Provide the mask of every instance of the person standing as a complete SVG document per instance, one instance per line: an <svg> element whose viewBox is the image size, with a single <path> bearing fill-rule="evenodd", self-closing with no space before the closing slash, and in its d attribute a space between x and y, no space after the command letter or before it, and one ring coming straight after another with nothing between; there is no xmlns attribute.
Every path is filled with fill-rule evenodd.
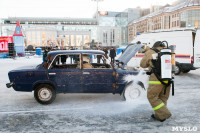
<svg viewBox="0 0 200 133"><path fill-rule="evenodd" d="M97 63L100 63L100 61L102 57L102 55L97 55ZM101 47L98 47L98 50L102 50Z"/></svg>
<svg viewBox="0 0 200 133"><path fill-rule="evenodd" d="M62 64L66 64L67 57L69 56L66 55L61 55L61 62Z"/></svg>
<svg viewBox="0 0 200 133"><path fill-rule="evenodd" d="M72 64L74 59L74 55L70 55L70 63ZM72 47L71 46L69 50L76 50Z"/></svg>
<svg viewBox="0 0 200 133"><path fill-rule="evenodd" d="M60 50L57 45L55 48L55 50Z"/></svg>
<svg viewBox="0 0 200 133"><path fill-rule="evenodd" d="M49 51L48 52L48 48L45 48L44 52L43 53L43 62L46 62L47 60L47 55Z"/></svg>
<svg viewBox="0 0 200 133"><path fill-rule="evenodd" d="M147 93L147 97L155 113L156 114L152 114L151 117L162 122L164 121L171 116L171 114L167 107L167 101L169 97L170 87L169 85L166 89L166 93L164 95L165 89L165 85L164 85L159 81L154 73L156 71L151 71L156 69L152 62L153 56L157 55L157 52L164 48L165 47L163 43L161 41L157 41L150 50L146 51L140 63L140 66L143 68L149 68L149 72L148 73L150 76L149 81L149 85Z"/></svg>
<svg viewBox="0 0 200 133"><path fill-rule="evenodd" d="M108 50L105 48L103 48L104 53L105 51L105 56L108 60L108 56L107 53L108 55Z"/></svg>
<svg viewBox="0 0 200 133"><path fill-rule="evenodd" d="M111 62L113 62L114 63L116 55L116 52L114 48L112 47L111 46L110 52Z"/></svg>

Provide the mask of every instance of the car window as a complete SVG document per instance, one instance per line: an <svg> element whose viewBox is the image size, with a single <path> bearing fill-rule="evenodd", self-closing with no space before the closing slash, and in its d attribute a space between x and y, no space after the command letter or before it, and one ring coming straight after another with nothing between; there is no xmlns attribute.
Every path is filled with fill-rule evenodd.
<svg viewBox="0 0 200 133"><path fill-rule="evenodd" d="M102 68L107 69L111 69L111 67L110 62L106 59L104 55L98 54L84 54L82 55L83 59L82 57L83 61L83 69L97 69Z"/></svg>
<svg viewBox="0 0 200 133"><path fill-rule="evenodd" d="M80 55L78 54L64 54L60 55L57 55L54 59L50 67L50 69L80 69L80 57L79 59Z"/></svg>

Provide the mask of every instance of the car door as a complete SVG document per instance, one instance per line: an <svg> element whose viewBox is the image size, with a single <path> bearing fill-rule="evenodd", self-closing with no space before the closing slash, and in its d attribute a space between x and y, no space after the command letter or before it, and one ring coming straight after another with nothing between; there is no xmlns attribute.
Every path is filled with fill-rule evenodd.
<svg viewBox="0 0 200 133"><path fill-rule="evenodd" d="M112 93L114 89L115 77L114 79L113 71L114 73L113 69L97 69L93 68L95 69L83 69L82 72L82 87L84 92L89 93Z"/></svg>
<svg viewBox="0 0 200 133"><path fill-rule="evenodd" d="M90 63L93 64L93 65L93 68L82 68L82 74L81 78L82 82L82 88L84 92L89 93L112 93L114 89L115 79L114 72L113 68L100 68L101 66L101 64L98 64L99 66L96 68L95 66L94 68L94 64L96 64L98 63L96 62L94 63ZM103 67L103 63L102 61L102 65Z"/></svg>
<svg viewBox="0 0 200 133"><path fill-rule="evenodd" d="M51 68L47 70L48 77L50 81L54 83L57 92L61 92L76 93L81 92L81 76L82 72L80 68L74 68L70 67L76 65L74 64L67 64L61 65L63 64L58 65L59 61L55 59L54 61L55 62L50 65L56 64L60 68L54 67L49 67ZM68 59L68 63L69 61L71 59Z"/></svg>

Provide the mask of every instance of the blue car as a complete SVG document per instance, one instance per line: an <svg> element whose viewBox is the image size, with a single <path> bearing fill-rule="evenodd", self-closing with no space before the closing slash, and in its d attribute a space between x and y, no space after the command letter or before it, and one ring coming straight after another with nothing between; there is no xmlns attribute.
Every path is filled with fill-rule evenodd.
<svg viewBox="0 0 200 133"><path fill-rule="evenodd" d="M136 75L139 73L136 71L130 71L125 69L126 65L130 59L136 52L140 48L133 45L129 45L121 57L117 60L115 64L111 63L104 55L104 51L94 50L75 50L55 51L49 52L47 56L47 61L33 68L30 68L18 70L11 70L8 74L10 81L7 85L8 88L13 87L15 91L31 92L34 91L34 96L37 101L42 104L48 104L52 103L55 99L57 93L106 93L121 94L125 100L128 97L132 97L126 93L131 83L124 81L124 76L129 75ZM138 82L138 87L144 88L143 82ZM132 48L137 49L133 52Z"/></svg>

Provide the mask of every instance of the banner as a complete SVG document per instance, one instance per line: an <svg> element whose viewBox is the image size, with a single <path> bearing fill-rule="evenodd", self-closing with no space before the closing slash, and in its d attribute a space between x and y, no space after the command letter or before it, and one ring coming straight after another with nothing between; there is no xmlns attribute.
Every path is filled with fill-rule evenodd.
<svg viewBox="0 0 200 133"><path fill-rule="evenodd" d="M0 53L4 52L8 52L8 43L13 43L13 38L11 37L0 37Z"/></svg>

